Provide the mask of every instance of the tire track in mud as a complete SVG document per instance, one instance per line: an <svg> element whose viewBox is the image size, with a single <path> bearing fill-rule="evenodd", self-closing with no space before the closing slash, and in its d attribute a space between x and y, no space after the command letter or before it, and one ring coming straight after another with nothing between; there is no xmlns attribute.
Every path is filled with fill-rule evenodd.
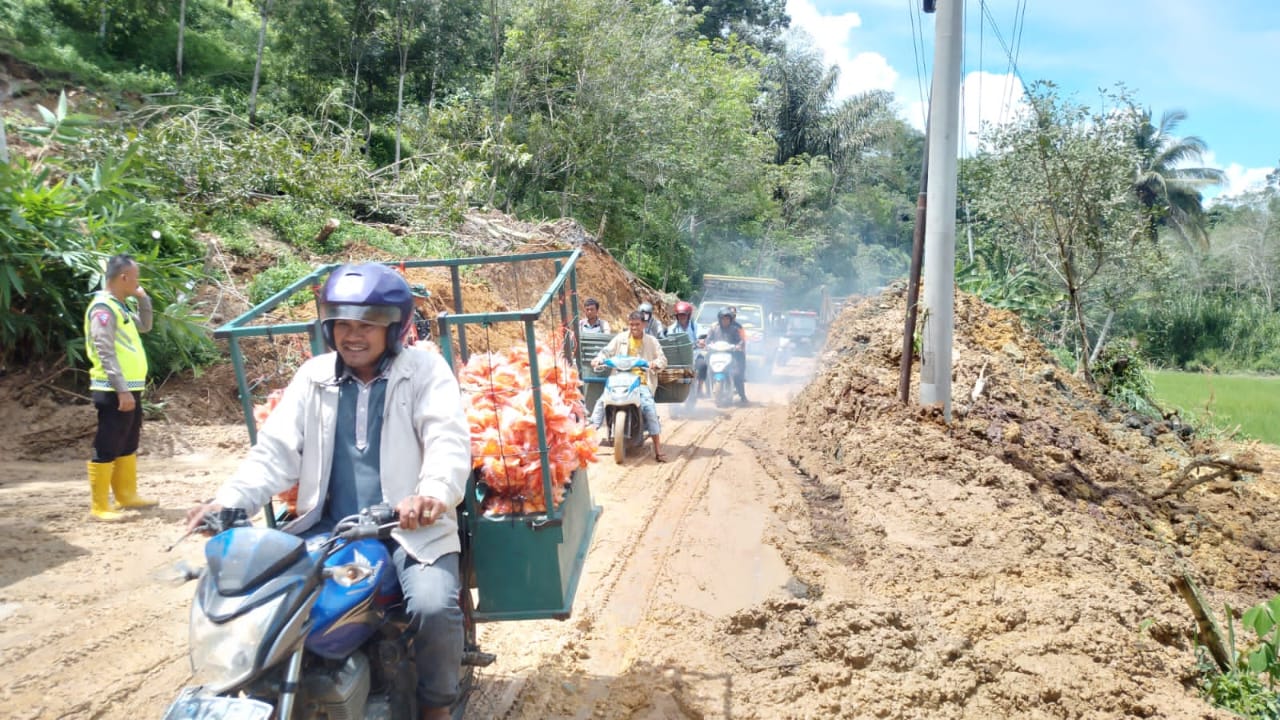
<svg viewBox="0 0 1280 720"><path fill-rule="evenodd" d="M140 612L138 605L122 595L121 600L86 615L68 615L74 621L55 626L56 632L42 634L28 643L12 649L16 655L21 652L27 667L38 666L40 670L30 670L9 680L4 692L6 699L15 705L31 708L40 717L122 717L121 705L135 702L144 687L169 668L184 667L185 644L169 638L173 617L167 607L153 607ZM170 685L164 688L163 695L175 697L180 686ZM61 706L73 698L91 698L73 707ZM118 618L130 615L134 617L123 623Z"/></svg>
<svg viewBox="0 0 1280 720"><path fill-rule="evenodd" d="M600 701L609 698L611 679L631 661L629 631L644 622L662 583L665 567L681 535L683 526L706 492L709 480L722 463L724 446L736 437L736 430L744 421L741 413L704 419L677 418L666 422L664 448L674 456L653 475L653 463L627 465L620 475L606 477L607 495L625 498L631 490L650 493L641 506L642 518L611 554L607 566L594 572L599 578L590 589L588 597L578 597L579 611L568 636L556 644L583 660L570 659L560 671L574 674L585 673L590 679L587 687L575 690L576 718L589 718ZM537 669L509 683L495 707L484 711L478 702L469 717L529 717L523 706L532 684L541 680ZM636 505L634 495L602 513L602 522ZM606 552L608 539L598 536L588 557ZM628 598L618 599L619 587L629 589ZM685 472L691 466L700 466L697 473ZM598 658L612 659L600 667ZM550 664L565 662L560 656ZM707 444L718 435L720 441Z"/></svg>
<svg viewBox="0 0 1280 720"><path fill-rule="evenodd" d="M87 718L158 717L190 673L186 661L186 610L191 588L175 588L160 577L173 562L197 551L187 548L171 556L160 551L166 537L171 540L180 528L171 526L179 503L182 483L157 483L153 473L143 477L162 504L156 510L133 511L120 523L98 523L87 518L87 490L80 482L84 462L67 462L34 469L31 480L0 484L0 509L13 510L21 522L7 531L10 543L22 549L22 558L5 563L1 598L13 600L13 614L0 629L0 662L8 671L0 685L0 700L19 713L0 717L83 719Z"/></svg>

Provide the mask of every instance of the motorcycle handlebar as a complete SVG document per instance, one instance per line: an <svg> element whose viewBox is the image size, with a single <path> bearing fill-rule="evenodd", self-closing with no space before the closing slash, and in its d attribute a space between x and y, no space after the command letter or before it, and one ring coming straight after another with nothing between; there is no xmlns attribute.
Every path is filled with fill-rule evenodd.
<svg viewBox="0 0 1280 720"><path fill-rule="evenodd" d="M398 521L383 524L371 525L358 525L337 535L343 539L348 540L371 539L387 539L391 537L392 530L400 526Z"/></svg>
<svg viewBox="0 0 1280 720"><path fill-rule="evenodd" d="M399 515L395 508L388 504L378 504L364 509L357 515L340 521L334 530L333 536L347 540L372 539L386 539L390 537L392 530L399 526Z"/></svg>

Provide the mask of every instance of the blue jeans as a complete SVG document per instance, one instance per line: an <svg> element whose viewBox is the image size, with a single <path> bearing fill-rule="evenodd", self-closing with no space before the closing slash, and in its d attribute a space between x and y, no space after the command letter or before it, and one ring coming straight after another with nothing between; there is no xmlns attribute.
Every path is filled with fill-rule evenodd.
<svg viewBox="0 0 1280 720"><path fill-rule="evenodd" d="M653 397L647 385L642 384L639 388L640 408L646 432L651 436L659 436L661 428L658 415ZM602 423L604 418L605 396L602 394L592 411L590 422L593 426L598 428Z"/></svg>
<svg viewBox="0 0 1280 720"><path fill-rule="evenodd" d="M459 675L464 649L463 615L459 602L460 586L459 553L448 553L431 564L424 564L413 558L397 543L390 541L394 546L392 557L405 599L406 610L411 620L409 629L413 634L412 646L418 674L417 696L423 707L447 707L457 699L459 688Z"/></svg>

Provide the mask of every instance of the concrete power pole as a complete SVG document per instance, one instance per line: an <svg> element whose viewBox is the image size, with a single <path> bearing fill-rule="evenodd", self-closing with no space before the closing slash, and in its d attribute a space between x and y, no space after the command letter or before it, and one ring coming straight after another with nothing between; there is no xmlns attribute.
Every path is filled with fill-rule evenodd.
<svg viewBox="0 0 1280 720"><path fill-rule="evenodd" d="M963 0L938 0L935 30L935 61L929 112L928 156L930 164L927 200L924 266L924 308L920 400L923 405L943 403L945 419L951 419L951 384L954 313L954 269L959 119Z"/></svg>

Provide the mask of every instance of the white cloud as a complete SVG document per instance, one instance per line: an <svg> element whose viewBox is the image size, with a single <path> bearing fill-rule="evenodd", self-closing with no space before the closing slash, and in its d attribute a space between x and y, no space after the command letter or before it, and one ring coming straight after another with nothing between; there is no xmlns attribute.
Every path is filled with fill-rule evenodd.
<svg viewBox="0 0 1280 720"><path fill-rule="evenodd" d="M1261 190L1265 185L1267 176L1277 168L1273 167L1246 167L1236 161L1224 167L1217 159L1213 151L1206 151L1198 162L1190 161L1188 165L1214 168L1223 170L1227 180L1222 186L1203 188L1203 195L1210 201L1221 200L1239 196L1247 192Z"/></svg>
<svg viewBox="0 0 1280 720"><path fill-rule="evenodd" d="M855 28L861 26L861 18L856 12L849 12L836 15L824 15L808 0L788 0L786 10L791 19L791 26L800 28L813 37L816 47L820 48L830 64L849 57L848 42L850 32Z"/></svg>
<svg viewBox="0 0 1280 720"><path fill-rule="evenodd" d="M810 0L788 0L786 10L791 19L791 26L800 29L812 37L814 45L822 54L825 66L837 65L840 72L835 100L839 101L856 94L876 89L891 90L897 82L899 75L890 65L883 55L873 52L855 52L850 39L851 32L862 25L861 17L855 12L827 15L822 14Z"/></svg>
<svg viewBox="0 0 1280 720"><path fill-rule="evenodd" d="M1222 192L1222 196L1235 196L1249 191L1260 190L1265 186L1267 176L1275 171L1275 167L1263 167L1245 168L1239 163L1231 163L1225 169L1227 180L1226 189Z"/></svg>
<svg viewBox="0 0 1280 720"><path fill-rule="evenodd" d="M1010 121L1027 106L1024 100L1024 88L1019 78L1012 74L996 74L983 71L972 71L963 78L960 110L964 133L961 142L960 153L965 156L973 155L981 148L980 138L984 124L995 125ZM924 130L927 109L925 103L918 100L907 104L903 118L919 130Z"/></svg>
<svg viewBox="0 0 1280 720"><path fill-rule="evenodd" d="M872 90L893 90L900 74L892 68L884 56L873 52L862 52L847 60L840 63L841 69L837 92L838 97L843 98Z"/></svg>
<svg viewBox="0 0 1280 720"><path fill-rule="evenodd" d="M965 156L975 154L981 148L980 138L984 125L996 126L1011 120L1028 107L1024 99L1024 90L1021 80L1014 74L996 74L983 71L968 72L963 81L961 103L961 118L964 128L961 151Z"/></svg>

